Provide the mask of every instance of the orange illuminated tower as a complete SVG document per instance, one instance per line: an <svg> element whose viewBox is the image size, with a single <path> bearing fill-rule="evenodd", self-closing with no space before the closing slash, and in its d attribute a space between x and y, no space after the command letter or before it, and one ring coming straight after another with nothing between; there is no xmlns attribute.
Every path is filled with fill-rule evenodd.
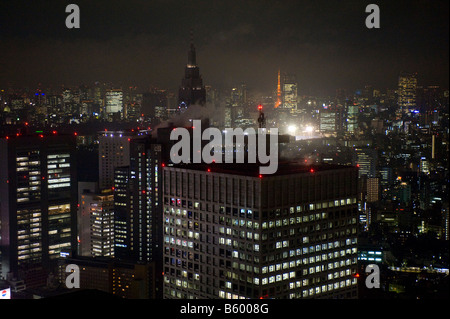
<svg viewBox="0 0 450 319"><path fill-rule="evenodd" d="M278 71L278 75L277 92L277 100L275 104L275 108L278 108L281 104L281 85L280 74L280 70Z"/></svg>

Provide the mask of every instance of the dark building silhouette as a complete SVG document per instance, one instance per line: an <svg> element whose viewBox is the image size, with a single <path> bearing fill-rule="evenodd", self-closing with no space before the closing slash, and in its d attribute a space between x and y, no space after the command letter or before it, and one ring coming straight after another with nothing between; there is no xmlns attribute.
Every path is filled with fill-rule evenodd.
<svg viewBox="0 0 450 319"><path fill-rule="evenodd" d="M181 86L179 90L178 105L180 109L186 108L193 104L197 104L201 105L205 104L206 98L206 92L200 73L199 68L196 61L196 51L193 43L191 38L190 49L188 53L188 62L185 68L185 75L182 81Z"/></svg>
<svg viewBox="0 0 450 319"><path fill-rule="evenodd" d="M155 89L150 92L144 93L142 102L141 113L146 117L152 119L158 118L158 111L157 113L158 108L167 109L167 92L164 90Z"/></svg>
<svg viewBox="0 0 450 319"><path fill-rule="evenodd" d="M162 143L160 136L153 138L147 134L143 136L136 136L130 139L130 166L116 167L114 189L115 221L114 225L115 233L114 243L115 247L115 257L120 260L143 264L154 263L154 277L155 291L154 298L162 298L162 209L162 171L164 163L167 159L166 143Z"/></svg>

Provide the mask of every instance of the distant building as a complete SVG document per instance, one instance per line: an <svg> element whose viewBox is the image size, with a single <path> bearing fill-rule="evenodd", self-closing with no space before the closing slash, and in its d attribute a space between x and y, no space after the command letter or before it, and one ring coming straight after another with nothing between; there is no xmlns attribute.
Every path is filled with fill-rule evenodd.
<svg viewBox="0 0 450 319"><path fill-rule="evenodd" d="M109 114L121 112L123 111L123 92L124 91L116 89L118 90L110 90L105 93L105 103L106 113Z"/></svg>
<svg viewBox="0 0 450 319"><path fill-rule="evenodd" d="M339 105L325 105L319 109L319 131L324 134L335 134L341 132L343 128L343 109L342 105L338 104Z"/></svg>
<svg viewBox="0 0 450 319"><path fill-rule="evenodd" d="M355 133L358 127L359 104L355 102L347 102L346 105L347 114L346 123L347 132L353 134Z"/></svg>
<svg viewBox="0 0 450 319"><path fill-rule="evenodd" d="M188 62L185 68L185 74L179 89L178 100L178 106L181 110L195 104L204 105L206 101L206 92L196 59L196 51L193 43L191 40L190 49L188 55Z"/></svg>
<svg viewBox="0 0 450 319"><path fill-rule="evenodd" d="M143 94L143 98L142 102L141 113L146 117L154 121L159 122L165 120L166 115L168 106L168 98L167 94L169 94L164 90L153 90L152 92L148 92Z"/></svg>
<svg viewBox="0 0 450 319"><path fill-rule="evenodd" d="M283 83L282 104L283 108L289 109L292 112L297 110L298 96L297 83L295 75L291 75L285 74L283 77Z"/></svg>
<svg viewBox="0 0 450 319"><path fill-rule="evenodd" d="M376 177L369 177L371 178L367 178L367 194L366 201L369 203L378 202L380 199L380 178Z"/></svg>
<svg viewBox="0 0 450 319"><path fill-rule="evenodd" d="M398 79L398 110L397 115L401 114L406 115L410 114L410 112L416 109L416 100L417 78L417 73L401 73Z"/></svg>
<svg viewBox="0 0 450 319"><path fill-rule="evenodd" d="M369 148L357 148L355 154L355 159L354 163L359 167L359 176L361 177L364 175L368 177L368 178L376 176L376 170L378 158L377 151L373 149Z"/></svg>

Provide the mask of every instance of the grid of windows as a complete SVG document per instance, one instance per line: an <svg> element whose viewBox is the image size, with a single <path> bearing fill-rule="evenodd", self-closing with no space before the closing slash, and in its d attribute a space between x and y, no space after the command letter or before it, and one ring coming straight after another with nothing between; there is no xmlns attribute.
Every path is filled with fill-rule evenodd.
<svg viewBox="0 0 450 319"><path fill-rule="evenodd" d="M231 299L248 298L315 298L335 296L356 297L356 278L352 277L356 273L357 253L357 214L356 191L352 181L357 179L357 171L349 170L345 181L341 181L344 190L331 190L331 194L326 194L323 188L327 189L327 179L333 180L333 173L320 176L321 187L317 187L314 181L303 181L310 176L303 174L260 179L255 177L218 174L170 167L164 170L165 180L163 219L164 237L164 293L167 298L227 298ZM305 196L278 204L265 197L264 192L271 192L291 184L303 185L307 183L321 196Z"/></svg>

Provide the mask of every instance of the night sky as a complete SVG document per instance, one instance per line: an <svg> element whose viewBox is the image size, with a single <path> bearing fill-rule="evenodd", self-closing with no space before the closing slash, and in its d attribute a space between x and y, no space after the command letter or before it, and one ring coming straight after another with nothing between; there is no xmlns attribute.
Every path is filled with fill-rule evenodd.
<svg viewBox="0 0 450 319"><path fill-rule="evenodd" d="M331 1L316 0L312 1L291 0L280 1L252 0L231 1L129 0L14 1L4 0L0 4L0 86L35 87L40 83L44 86L91 84L96 81L111 82L117 85L135 85L145 88L152 86L176 90L181 83L192 29L197 50L197 60L205 84L220 88L227 88L245 82L253 92L265 92L275 89L278 67L282 72L296 73L299 84L299 93L332 92L337 88L359 89L367 84L383 89L387 87L395 88L399 71L419 72L419 85L439 85L448 88L449 60L449 0ZM371 3L379 4L381 14L381 29L366 29L366 6ZM67 29L65 6L71 3L79 5L81 13L81 29Z"/></svg>

